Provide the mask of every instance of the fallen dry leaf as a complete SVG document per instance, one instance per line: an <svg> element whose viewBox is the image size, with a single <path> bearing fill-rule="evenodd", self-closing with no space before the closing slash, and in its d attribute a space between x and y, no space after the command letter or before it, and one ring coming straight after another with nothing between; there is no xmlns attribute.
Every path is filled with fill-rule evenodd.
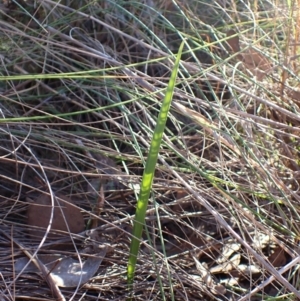
<svg viewBox="0 0 300 301"><path fill-rule="evenodd" d="M51 230L57 230L75 233L83 232L85 228L83 216L81 213L79 208L72 205L72 200L64 195L57 194L54 200L54 207L53 218L51 226ZM53 208L51 204L51 196L44 194L42 194L37 197L35 201L29 205L27 213L27 222L29 226L34 226L29 228L29 233L31 237L41 238L43 237L50 222L51 212ZM51 233L47 236L50 238L56 238L60 235ZM39 229L33 227L39 227Z"/></svg>
<svg viewBox="0 0 300 301"><path fill-rule="evenodd" d="M234 242L235 241L231 241L227 243L222 247L222 250L220 255L217 259L216 261L219 265L220 264L227 262L232 255L234 253L240 250L241 248L241 244Z"/></svg>
<svg viewBox="0 0 300 301"><path fill-rule="evenodd" d="M229 30L226 35L228 39L226 41L229 46L231 52L236 53L240 52L241 50L240 48L239 37L236 31L232 30Z"/></svg>
<svg viewBox="0 0 300 301"><path fill-rule="evenodd" d="M273 253L270 255L269 260L272 265L277 268L286 265L287 261L287 257L283 249L279 246L277 246Z"/></svg>
<svg viewBox="0 0 300 301"><path fill-rule="evenodd" d="M223 262L223 263L211 268L210 270L209 270L211 274L224 273L228 273L235 269L237 269L237 267L240 263L241 259L241 254L238 253L229 258L227 262Z"/></svg>
<svg viewBox="0 0 300 301"><path fill-rule="evenodd" d="M198 259L191 253L191 255L194 260L196 267L196 268L199 273L201 277L201 280L206 284L207 288L209 288L212 293L216 295L224 295L226 292L226 288L222 285L220 283L216 283L212 275L208 269L205 265L205 264L200 263Z"/></svg>
<svg viewBox="0 0 300 301"><path fill-rule="evenodd" d="M273 68L270 62L266 57L256 50L251 47L241 50L240 45L238 33L233 30L229 30L227 33L227 38L228 36L227 43L231 51L238 54L237 57L251 73L256 76L258 80L262 80L265 75Z"/></svg>
<svg viewBox="0 0 300 301"><path fill-rule="evenodd" d="M38 256L39 259L45 266L50 272L51 278L58 287L76 287L81 285L87 282L95 275L98 270L101 263L106 254L107 248L102 248L93 256L88 257L86 260L81 263L77 260L70 257L61 257L61 258L57 255ZM17 273L22 271L24 267L28 264L29 258L23 257L18 259L15 263L15 270ZM39 273L39 269L31 262L24 271L26 273L32 272L33 273Z"/></svg>

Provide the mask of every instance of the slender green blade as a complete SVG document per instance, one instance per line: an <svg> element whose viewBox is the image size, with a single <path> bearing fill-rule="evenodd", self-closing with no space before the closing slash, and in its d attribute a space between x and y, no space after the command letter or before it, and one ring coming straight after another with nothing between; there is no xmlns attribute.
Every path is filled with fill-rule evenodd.
<svg viewBox="0 0 300 301"><path fill-rule="evenodd" d="M139 197L137 204L132 236L130 248L130 253L127 270L127 277L129 288L133 287L132 286L140 243L144 224L146 211L148 206L148 202L153 181L155 169L162 138L173 96L179 65L184 43L182 41L171 75L166 92L159 114L156 126L153 135L145 168L143 175Z"/></svg>

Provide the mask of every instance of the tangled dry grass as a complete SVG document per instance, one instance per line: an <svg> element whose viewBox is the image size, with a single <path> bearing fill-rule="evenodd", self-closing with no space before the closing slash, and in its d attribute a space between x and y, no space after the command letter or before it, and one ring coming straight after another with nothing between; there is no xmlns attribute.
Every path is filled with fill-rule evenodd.
<svg viewBox="0 0 300 301"><path fill-rule="evenodd" d="M185 38L185 50L157 168L134 285L134 300L269 300L296 300L300 299L298 274L299 260L299 121L298 62L299 26L298 3L280 3L262 0L248 4L242 1L105 1L44 1L2 2L0 26L1 74L0 129L1 263L0 300L125 300L127 296L126 271L132 223L140 181L154 125L179 45Z"/></svg>

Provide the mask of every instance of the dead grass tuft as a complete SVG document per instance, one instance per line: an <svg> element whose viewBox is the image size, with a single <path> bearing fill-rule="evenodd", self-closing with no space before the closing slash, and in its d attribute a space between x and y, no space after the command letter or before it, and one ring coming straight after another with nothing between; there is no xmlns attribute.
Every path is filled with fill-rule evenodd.
<svg viewBox="0 0 300 301"><path fill-rule="evenodd" d="M125 300L127 295L126 272L132 221L143 168L155 122L179 45L184 38L186 45L162 148L160 154L134 286L134 300L266 300L270 298L300 299L298 274L299 200L300 171L299 166L299 17L296 2L293 7L270 1L237 2L233 1L97 1L44 1L4 1L1 5L0 33L1 81L0 123L1 269L1 300L111 300Z"/></svg>

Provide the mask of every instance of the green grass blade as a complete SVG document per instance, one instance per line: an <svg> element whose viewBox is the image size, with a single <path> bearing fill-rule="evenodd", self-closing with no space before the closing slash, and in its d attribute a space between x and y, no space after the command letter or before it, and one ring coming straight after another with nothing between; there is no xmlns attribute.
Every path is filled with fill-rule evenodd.
<svg viewBox="0 0 300 301"><path fill-rule="evenodd" d="M154 131L146 164L142 180L140 193L137 205L133 231L133 235L130 247L130 253L127 270L127 280L130 289L132 286L140 243L140 241L142 234L149 197L152 186L154 174L161 142L167 119L168 113L170 108L174 90L177 75L182 51L183 49L184 42L182 42L174 65L166 92L159 114L156 126Z"/></svg>

